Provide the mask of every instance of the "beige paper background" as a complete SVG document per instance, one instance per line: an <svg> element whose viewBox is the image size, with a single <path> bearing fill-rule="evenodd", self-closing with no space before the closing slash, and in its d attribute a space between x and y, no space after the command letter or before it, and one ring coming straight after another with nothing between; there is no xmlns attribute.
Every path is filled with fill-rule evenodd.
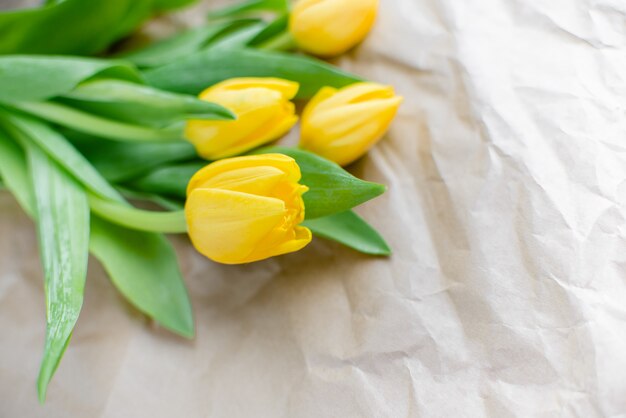
<svg viewBox="0 0 626 418"><path fill-rule="evenodd" d="M95 261L90 267L84 309L69 349L50 389L46 406L37 405L35 383L44 337L44 301L33 226L6 192L0 194L0 417L586 417L626 417L626 396L626 3L622 0L383 0L377 26L363 46L337 62L343 67L378 82L394 84L406 100L386 140L352 169L357 175L390 185L387 195L360 208L360 212L387 236L396 253L389 260L364 256L319 239L302 252L246 266L224 267L203 259L181 238L175 239L197 318L197 339L188 343L157 329L121 299ZM173 19L178 23L202 20L201 13L188 13Z"/></svg>

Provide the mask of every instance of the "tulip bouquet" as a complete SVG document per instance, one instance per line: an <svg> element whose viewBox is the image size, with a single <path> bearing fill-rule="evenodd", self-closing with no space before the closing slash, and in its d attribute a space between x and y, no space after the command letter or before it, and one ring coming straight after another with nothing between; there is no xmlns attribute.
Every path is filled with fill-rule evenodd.
<svg viewBox="0 0 626 418"><path fill-rule="evenodd" d="M383 136L402 101L390 87L368 82L319 60L283 51L299 50L327 57L350 49L366 35L376 16L377 0L302 0L290 10L285 1L254 0L212 13L209 24L110 59L41 55L0 55L0 178L36 223L45 280L47 325L45 348L37 387L41 400L67 346L81 308L89 252L102 263L117 289L137 308L165 328L190 339L194 334L192 310L173 248L163 234L185 233L199 252L217 263L241 265L300 250L316 236L333 240L369 255L390 255L385 239L351 209L383 193L386 187L356 178L342 167L360 158ZM294 100L307 101L301 116L301 131L299 147L272 146L298 122ZM77 5L78 0L69 0L33 12L38 13ZM161 209L143 209L135 205L145 200ZM66 52L67 43L60 42L58 52ZM50 52L51 45L44 42L43 52Z"/></svg>

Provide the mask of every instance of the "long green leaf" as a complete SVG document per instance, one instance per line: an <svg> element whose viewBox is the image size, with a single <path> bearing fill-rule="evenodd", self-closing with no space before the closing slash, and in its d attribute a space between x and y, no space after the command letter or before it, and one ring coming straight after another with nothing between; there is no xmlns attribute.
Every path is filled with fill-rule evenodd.
<svg viewBox="0 0 626 418"><path fill-rule="evenodd" d="M140 67L153 67L162 66L176 61L199 51L205 48L215 41L231 33L236 32L242 29L255 26L259 23L259 19L239 19L231 21L215 23L188 30L160 41L154 43L140 49L121 54L119 57L123 59L131 62Z"/></svg>
<svg viewBox="0 0 626 418"><path fill-rule="evenodd" d="M147 18L153 10L154 0L65 0L48 6L0 13L0 54L17 54L21 53L44 54L89 54L101 51L114 41L130 33L136 26ZM157 4L166 4L175 1L179 2L183 0L159 0Z"/></svg>
<svg viewBox="0 0 626 418"><path fill-rule="evenodd" d="M0 130L0 174L6 186L16 198L20 205L31 217L35 217L35 203L26 164L26 158L22 149L12 140Z"/></svg>
<svg viewBox="0 0 626 418"><path fill-rule="evenodd" d="M200 162L191 162L160 167L141 177L127 184L129 188L139 191L164 195L181 199L185 199L187 186L190 180L195 173L209 163L201 160Z"/></svg>
<svg viewBox="0 0 626 418"><path fill-rule="evenodd" d="M184 337L191 338L194 334L193 316L189 297L177 262L176 255L170 243L162 235L129 230L94 217L91 226L92 230L90 248L95 257L102 263L116 287L133 305L168 329Z"/></svg>
<svg viewBox="0 0 626 418"><path fill-rule="evenodd" d="M138 141L175 140L182 139L184 124L182 123L163 128L158 128L143 126L102 117L51 101L45 102L26 102L12 103L11 107L27 113L36 117L82 133L102 138L123 141Z"/></svg>
<svg viewBox="0 0 626 418"><path fill-rule="evenodd" d="M244 48L263 31L267 26L267 24L263 22L258 22L257 24L251 25L225 33L213 40L207 47L213 49L229 49Z"/></svg>
<svg viewBox="0 0 626 418"><path fill-rule="evenodd" d="M186 141L160 142L150 142L132 143L91 139L76 144L76 146L97 170L109 181L115 183L125 182L144 174L165 164L188 160L197 156L194 146Z"/></svg>
<svg viewBox="0 0 626 418"><path fill-rule="evenodd" d="M140 209L132 206L103 199L95 195L91 194L88 198L91 209L94 214L105 220L130 229L142 231L162 233L187 233L187 225L184 210L172 211L159 211Z"/></svg>
<svg viewBox="0 0 626 418"><path fill-rule="evenodd" d="M0 112L0 121L5 121L6 128L11 130L11 134L18 138L25 138L35 143L60 165L90 190L103 197L119 201L124 201L119 194L75 148L59 133L40 121L33 118L21 116L7 112Z"/></svg>
<svg viewBox="0 0 626 418"><path fill-rule="evenodd" d="M218 82L235 77L277 77L295 81L301 83L297 98L310 98L323 86L342 87L360 81L358 77L318 60L297 55L248 49L208 49L179 60L168 65L149 70L144 73L148 83L158 88L175 92L196 95L208 87Z"/></svg>
<svg viewBox="0 0 626 418"><path fill-rule="evenodd" d="M153 203L168 211L178 211L184 209L184 202L182 199L166 197L158 194L144 192L132 190L121 186L117 187L122 193L124 197L137 201L144 201Z"/></svg>
<svg viewBox="0 0 626 418"><path fill-rule="evenodd" d="M181 8L189 5L196 2L198 0L155 0L154 7L159 11L164 11Z"/></svg>
<svg viewBox="0 0 626 418"><path fill-rule="evenodd" d="M209 18L218 18L233 17L250 13L266 11L281 12L287 12L289 8L289 2L286 0L246 0L237 4L212 11L208 14Z"/></svg>
<svg viewBox="0 0 626 418"><path fill-rule="evenodd" d="M198 99L194 96L177 94L163 91L147 86L120 80L101 79L83 83L73 90L63 95L59 101L81 110L107 118L135 124L156 127L163 127L189 119L206 119L217 120L234 119L232 112L217 104Z"/></svg>
<svg viewBox="0 0 626 418"><path fill-rule="evenodd" d="M120 61L73 57L41 56L5 56L0 58L0 102L11 103L23 101L36 101L48 99L52 97L67 93L72 90L81 82L103 72L109 77L137 82L141 82L141 78L134 68L130 64ZM2 29L0 29L0 39L2 39Z"/></svg>
<svg viewBox="0 0 626 418"><path fill-rule="evenodd" d="M306 220L330 215L348 210L382 194L386 189L384 185L361 180L355 177L336 164L310 152L294 148L278 147L267 147L255 151L254 154L271 153L281 153L294 158L300 167L302 174L301 183L309 187L309 191L303 195L306 211Z"/></svg>
<svg viewBox="0 0 626 418"><path fill-rule="evenodd" d="M89 226L89 207L85 193L78 183L36 146L28 146L28 159L36 205L39 244L45 279L46 309L47 323L45 349L38 380L39 401L44 402L48 384L58 366L69 341L82 306L88 258Z"/></svg>
<svg viewBox="0 0 626 418"><path fill-rule="evenodd" d="M289 17L289 13L284 13L276 18L270 23L247 44L253 46L260 45L284 33L288 30Z"/></svg>
<svg viewBox="0 0 626 418"><path fill-rule="evenodd" d="M363 253L373 255L390 255L391 251L388 245L378 232L353 211L347 211L332 215L306 221L302 224L307 227L317 236L335 241Z"/></svg>

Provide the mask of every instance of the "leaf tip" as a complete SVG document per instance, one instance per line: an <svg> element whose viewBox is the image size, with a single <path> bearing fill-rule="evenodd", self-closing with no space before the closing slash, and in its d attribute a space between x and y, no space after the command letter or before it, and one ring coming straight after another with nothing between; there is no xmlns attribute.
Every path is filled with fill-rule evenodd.
<svg viewBox="0 0 626 418"><path fill-rule="evenodd" d="M172 328L172 330L182 337L190 340L195 337L195 329L193 316L190 311L187 317L185 317L181 323L176 326L176 328Z"/></svg>
<svg viewBox="0 0 626 418"><path fill-rule="evenodd" d="M392 249L390 247L387 243L383 241L382 245L383 245L376 254L372 254L375 255L380 256L387 257L391 256L393 253Z"/></svg>
<svg viewBox="0 0 626 418"><path fill-rule="evenodd" d="M38 400L41 405L45 404L46 398L48 385L51 378L48 373L44 373L43 365L37 381L37 386Z"/></svg>
<svg viewBox="0 0 626 418"><path fill-rule="evenodd" d="M372 191L373 198L379 196L383 194L387 191L387 186L383 184L372 182L366 182Z"/></svg>
<svg viewBox="0 0 626 418"><path fill-rule="evenodd" d="M186 302L188 303L185 310L187 312L179 312L176 319L172 318L166 322L161 320L161 321L157 319L158 324L159 323L167 329L183 338L190 340L196 337L195 326L193 314L191 310L190 302Z"/></svg>

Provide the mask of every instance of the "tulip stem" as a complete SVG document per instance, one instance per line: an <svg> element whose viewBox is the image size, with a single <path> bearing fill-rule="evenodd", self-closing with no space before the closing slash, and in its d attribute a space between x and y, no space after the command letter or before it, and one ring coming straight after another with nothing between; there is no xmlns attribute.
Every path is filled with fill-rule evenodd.
<svg viewBox="0 0 626 418"><path fill-rule="evenodd" d="M167 129L157 129L120 122L90 114L67 106L52 102L20 102L12 104L13 107L46 120L75 130L81 132L108 139L127 141L143 141L174 140L181 139L183 136L180 129L175 130Z"/></svg>
<svg viewBox="0 0 626 418"><path fill-rule="evenodd" d="M261 44L255 47L258 49L268 51L290 51L296 49L297 45L294 38L289 31L284 31L276 36Z"/></svg>
<svg viewBox="0 0 626 418"><path fill-rule="evenodd" d="M187 227L184 210L168 212L160 212L143 210L135 208L131 206L126 206L119 203L103 199L93 194L89 194L89 204L92 211L99 216L113 223L132 229L151 232L166 233L187 233Z"/></svg>

